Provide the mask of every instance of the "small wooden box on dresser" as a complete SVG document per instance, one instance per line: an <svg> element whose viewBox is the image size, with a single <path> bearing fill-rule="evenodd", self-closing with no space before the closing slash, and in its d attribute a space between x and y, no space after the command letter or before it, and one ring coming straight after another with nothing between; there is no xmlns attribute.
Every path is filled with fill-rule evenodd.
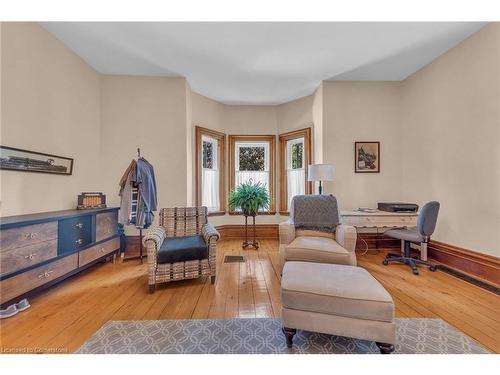
<svg viewBox="0 0 500 375"><path fill-rule="evenodd" d="M31 294L48 287L97 263L117 254L120 249L120 242L118 234L118 208L101 208L103 209L57 211L0 218L0 304L2 308Z"/></svg>

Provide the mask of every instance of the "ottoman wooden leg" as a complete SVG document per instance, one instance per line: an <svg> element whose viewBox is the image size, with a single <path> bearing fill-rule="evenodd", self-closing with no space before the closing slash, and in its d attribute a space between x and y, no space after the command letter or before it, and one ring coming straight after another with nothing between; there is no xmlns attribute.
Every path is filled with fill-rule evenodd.
<svg viewBox="0 0 500 375"><path fill-rule="evenodd" d="M149 293L152 294L155 292L155 286L156 286L155 284L151 284L150 286L149 284Z"/></svg>
<svg viewBox="0 0 500 375"><path fill-rule="evenodd" d="M297 331L297 330L293 328L283 327L283 333L285 334L286 338L286 343L288 348L292 348L293 344L293 338Z"/></svg>
<svg viewBox="0 0 500 375"><path fill-rule="evenodd" d="M378 347L382 355L383 354L389 354L393 352L394 350L395 349L393 344L384 343L376 342L376 344Z"/></svg>

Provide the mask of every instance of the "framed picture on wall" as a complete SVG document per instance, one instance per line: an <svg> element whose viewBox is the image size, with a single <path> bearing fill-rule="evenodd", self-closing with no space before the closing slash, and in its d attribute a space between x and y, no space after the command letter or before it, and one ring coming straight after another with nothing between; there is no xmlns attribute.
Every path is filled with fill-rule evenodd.
<svg viewBox="0 0 500 375"><path fill-rule="evenodd" d="M73 159L65 157L25 150L4 146L0 146L0 169L27 172L33 172L66 175L71 175L73 168Z"/></svg>
<svg viewBox="0 0 500 375"><path fill-rule="evenodd" d="M372 141L355 142L355 173L380 173L380 142Z"/></svg>

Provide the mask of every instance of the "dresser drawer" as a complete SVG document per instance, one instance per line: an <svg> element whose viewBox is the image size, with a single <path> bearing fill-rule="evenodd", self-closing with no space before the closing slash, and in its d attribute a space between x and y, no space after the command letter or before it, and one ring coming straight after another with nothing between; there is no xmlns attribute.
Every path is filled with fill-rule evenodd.
<svg viewBox="0 0 500 375"><path fill-rule="evenodd" d="M34 244L56 239L58 235L58 221L25 226L16 228L0 230L0 251L2 252L17 248L28 246Z"/></svg>
<svg viewBox="0 0 500 375"><path fill-rule="evenodd" d="M68 273L77 268L78 262L78 254L73 254L68 256L26 272L1 281L0 282L0 287L1 291L0 302L3 303L31 290L43 285Z"/></svg>
<svg viewBox="0 0 500 375"><path fill-rule="evenodd" d="M79 252L79 266L81 267L89 263L110 253L120 248L120 242L118 237L116 238L112 239L103 243L93 246L87 249L83 250Z"/></svg>
<svg viewBox="0 0 500 375"><path fill-rule="evenodd" d="M113 236L117 234L118 230L118 221L117 212L109 212L105 213L101 213L96 215L96 242L100 241Z"/></svg>
<svg viewBox="0 0 500 375"><path fill-rule="evenodd" d="M59 255L75 251L82 247L86 246L92 242L92 217L89 215L75 218L62 220L59 223Z"/></svg>
<svg viewBox="0 0 500 375"><path fill-rule="evenodd" d="M57 239L53 239L53 240L12 249L0 252L0 273L3 275L31 266L56 257L57 255Z"/></svg>

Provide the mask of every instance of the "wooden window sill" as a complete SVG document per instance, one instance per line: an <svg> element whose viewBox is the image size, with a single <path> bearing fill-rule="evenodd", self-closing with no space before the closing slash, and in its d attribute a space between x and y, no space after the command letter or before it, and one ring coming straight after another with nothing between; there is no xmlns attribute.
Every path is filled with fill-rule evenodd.
<svg viewBox="0 0 500 375"><path fill-rule="evenodd" d="M259 212L257 216L271 215L275 215L276 213L276 211L271 211L269 212ZM243 216L243 213L239 212L229 212L229 215L238 215Z"/></svg>
<svg viewBox="0 0 500 375"><path fill-rule="evenodd" d="M226 212L224 211L212 211L214 212L210 212L209 211L208 216L222 216L226 214Z"/></svg>

